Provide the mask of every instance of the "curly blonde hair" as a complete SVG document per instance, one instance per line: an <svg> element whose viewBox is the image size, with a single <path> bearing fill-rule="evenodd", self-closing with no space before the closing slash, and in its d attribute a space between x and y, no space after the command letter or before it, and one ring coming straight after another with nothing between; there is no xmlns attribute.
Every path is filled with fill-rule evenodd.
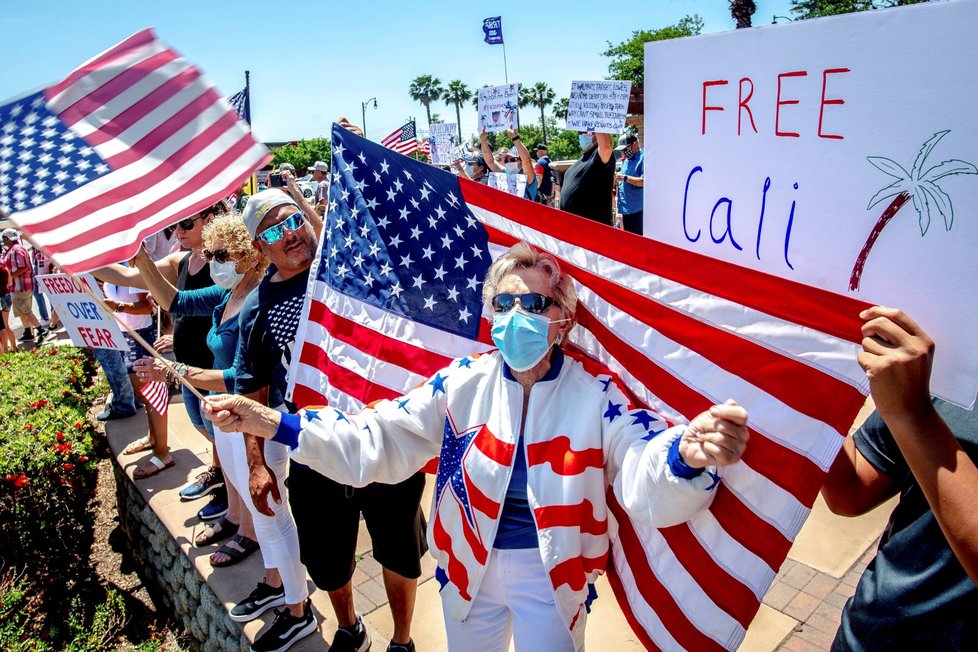
<svg viewBox="0 0 978 652"><path fill-rule="evenodd" d="M257 249L252 246L252 239L247 228L239 215L223 215L214 219L205 226L202 233L204 247L200 253L207 259L213 250L214 241L221 240L229 255L233 258L243 260L246 267L256 266L260 273L264 272L269 262Z"/></svg>
<svg viewBox="0 0 978 652"><path fill-rule="evenodd" d="M517 269L536 269L542 271L548 278L556 305L569 317L573 317L576 311L577 298L576 291L571 278L561 272L559 263L555 257L548 253L536 250L525 242L519 242L494 261L488 271L483 287L483 301L489 313L493 313L492 300L502 279Z"/></svg>

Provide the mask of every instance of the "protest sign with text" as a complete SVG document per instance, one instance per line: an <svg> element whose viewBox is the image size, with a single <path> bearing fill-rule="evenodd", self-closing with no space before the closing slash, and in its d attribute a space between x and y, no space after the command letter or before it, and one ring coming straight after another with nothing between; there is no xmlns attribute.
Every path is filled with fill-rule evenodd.
<svg viewBox="0 0 978 652"><path fill-rule="evenodd" d="M502 173L490 172L488 175L488 185L493 188L497 189L512 195L523 197L525 193L527 184L527 179L526 175L517 173Z"/></svg>
<svg viewBox="0 0 978 652"><path fill-rule="evenodd" d="M482 88L478 90L478 130L491 133L504 131L508 129L518 129L518 106L519 84L514 83L498 86Z"/></svg>
<svg viewBox="0 0 978 652"><path fill-rule="evenodd" d="M654 239L797 282L848 295L867 303L900 307L909 314L938 342L931 388L936 395L969 407L978 390L978 306L971 286L978 275L978 135L973 108L978 97L978 87L966 81L978 51L972 28L978 21L978 2L927 4L646 44L646 71L646 142L657 155L646 160L645 233ZM880 56L895 49L922 53L913 57ZM849 334L858 345L859 332Z"/></svg>
<svg viewBox="0 0 978 652"><path fill-rule="evenodd" d="M78 346L128 351L129 348L113 315L104 311L89 293L89 291L101 299L104 298L98 285L94 278L87 274L75 277L78 282L68 275L62 274L38 275L36 279L51 305L52 311L56 311L73 343Z"/></svg>
<svg viewBox="0 0 978 652"><path fill-rule="evenodd" d="M455 154L457 146L457 125L454 123L436 123L430 125L430 150L431 162L435 165L449 165L459 158Z"/></svg>
<svg viewBox="0 0 978 652"><path fill-rule="evenodd" d="M631 86L631 81L573 81L571 90L566 121L567 129L583 132L606 133L617 134L623 130Z"/></svg>

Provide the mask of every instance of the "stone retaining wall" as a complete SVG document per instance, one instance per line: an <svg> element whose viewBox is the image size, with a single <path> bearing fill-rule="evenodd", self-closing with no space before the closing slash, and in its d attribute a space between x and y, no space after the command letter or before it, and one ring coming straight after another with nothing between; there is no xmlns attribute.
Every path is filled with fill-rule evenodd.
<svg viewBox="0 0 978 652"><path fill-rule="evenodd" d="M204 652L247 652L250 648L250 642L237 623L230 619L226 609L126 474L116 463L114 468L120 525L127 538L129 551L144 581L157 588L166 609L170 610L190 640L190 648Z"/></svg>

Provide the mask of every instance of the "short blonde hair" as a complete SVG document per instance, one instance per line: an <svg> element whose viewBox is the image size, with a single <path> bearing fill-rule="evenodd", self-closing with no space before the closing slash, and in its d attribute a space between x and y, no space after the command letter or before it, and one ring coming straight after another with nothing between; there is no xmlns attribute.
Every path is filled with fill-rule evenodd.
<svg viewBox="0 0 978 652"><path fill-rule="evenodd" d="M572 279L561 272L559 263L555 257L548 253L534 249L525 242L519 242L508 251L493 262L488 271L483 287L483 301L489 312L493 313L492 300L496 294L499 284L507 275L521 269L538 269L548 277L556 305L569 317L573 317L576 311L577 297Z"/></svg>
<svg viewBox="0 0 978 652"><path fill-rule="evenodd" d="M256 265L261 273L268 267L268 261L263 254L252 246L252 239L247 228L239 215L223 215L213 219L204 228L202 235L205 250L213 251L213 243L217 240L223 241L225 248L230 255L245 261L246 266Z"/></svg>

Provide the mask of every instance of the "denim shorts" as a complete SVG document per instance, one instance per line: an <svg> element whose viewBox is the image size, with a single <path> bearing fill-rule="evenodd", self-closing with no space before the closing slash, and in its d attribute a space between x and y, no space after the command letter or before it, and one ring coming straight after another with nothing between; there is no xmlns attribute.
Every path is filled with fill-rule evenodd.
<svg viewBox="0 0 978 652"><path fill-rule="evenodd" d="M181 384L181 389L183 396L185 409L193 425L199 430L203 429L209 441L213 441L214 435L213 426L212 422L204 417L201 410L200 400L185 386Z"/></svg>
<svg viewBox="0 0 978 652"><path fill-rule="evenodd" d="M132 375L134 372L133 365L138 360L145 356L152 355L127 332L123 329L122 333L125 340L129 346L129 351L124 353L127 374ZM155 340L156 334L155 326L152 325L142 329L136 329L135 332L144 340L150 344Z"/></svg>
<svg viewBox="0 0 978 652"><path fill-rule="evenodd" d="M11 309L12 303L12 297L9 293L5 293L0 296L0 310L7 311Z"/></svg>

